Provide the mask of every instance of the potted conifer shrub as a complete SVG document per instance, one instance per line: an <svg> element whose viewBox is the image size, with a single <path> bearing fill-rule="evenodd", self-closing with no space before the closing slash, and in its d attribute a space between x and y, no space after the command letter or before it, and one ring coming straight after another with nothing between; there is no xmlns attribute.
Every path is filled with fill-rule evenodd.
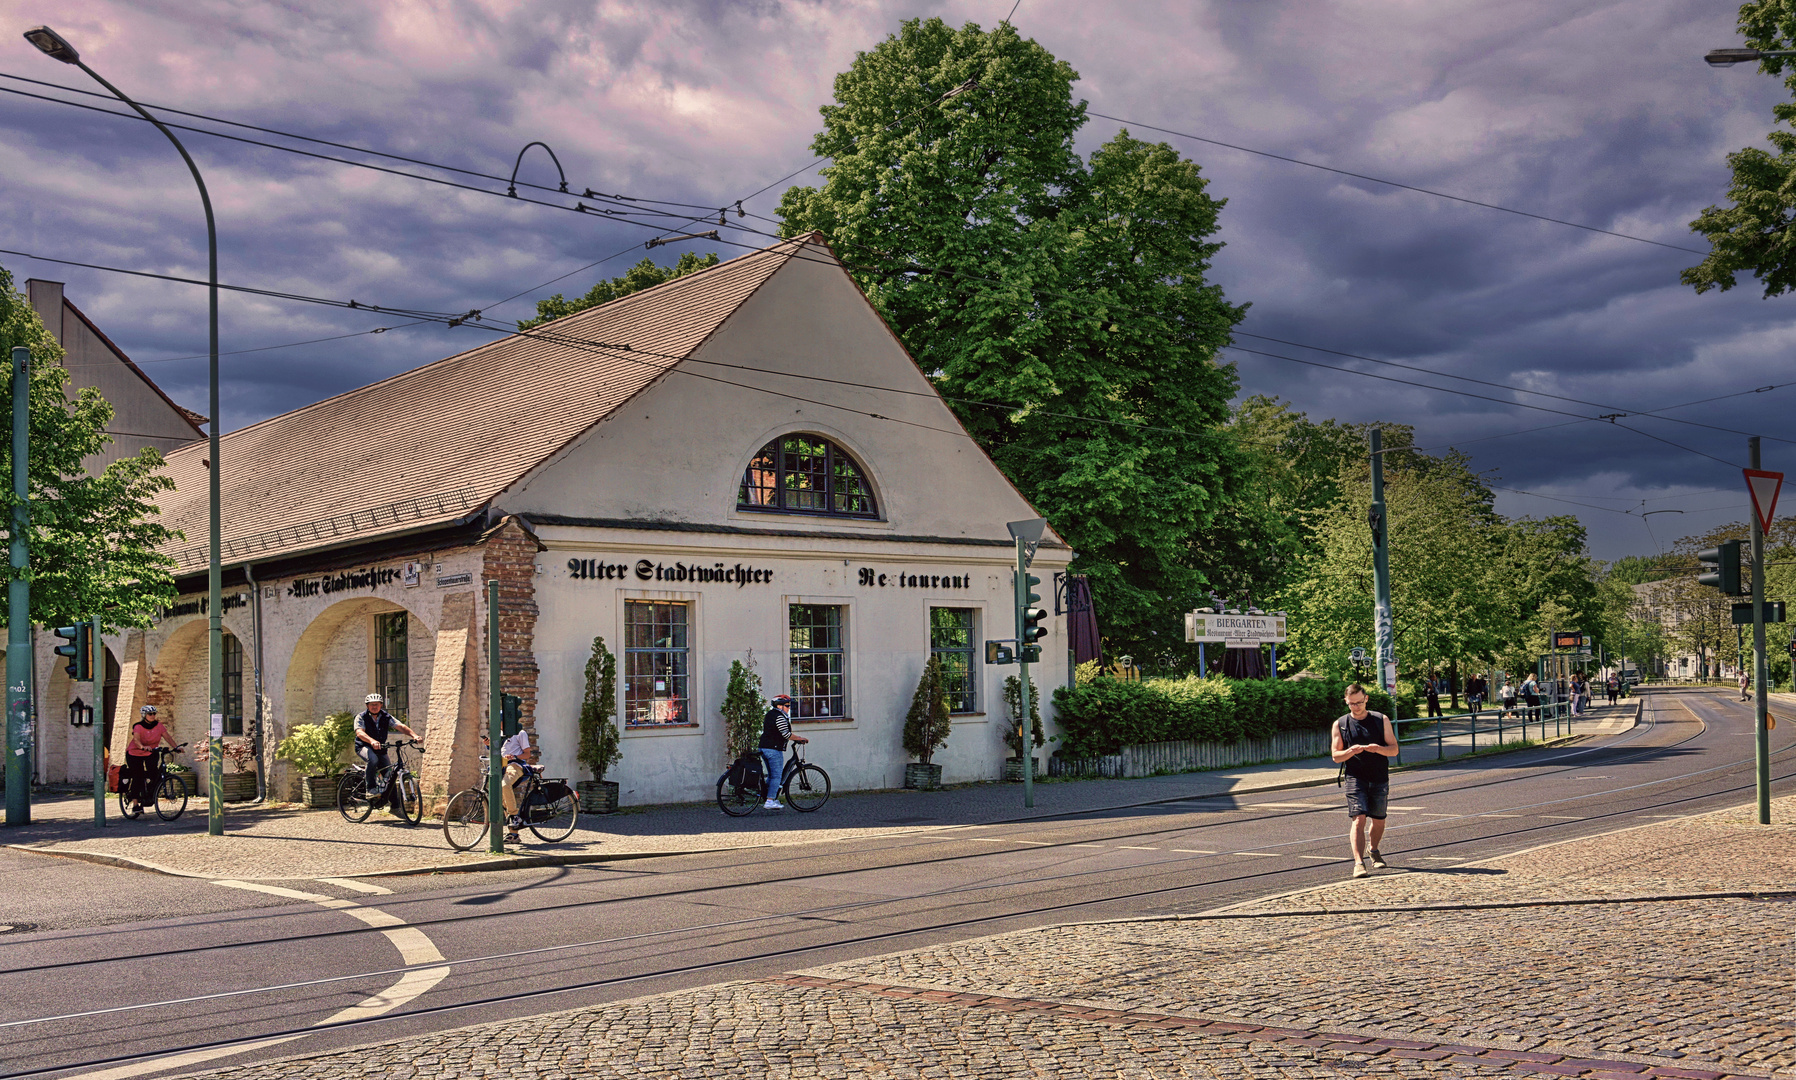
<svg viewBox="0 0 1796 1080"><path fill-rule="evenodd" d="M945 690L945 684L939 659L932 655L922 673L906 718L902 735L904 749L918 760L905 766L904 787L908 789L935 790L941 786L942 767L931 760L934 752L946 745L951 726L951 716Z"/></svg>
<svg viewBox="0 0 1796 1080"><path fill-rule="evenodd" d="M335 806L338 781L345 767L345 756L353 744L353 714L344 711L326 715L320 724L296 724L275 749L275 757L290 762L301 775L302 804L314 809L328 809Z"/></svg>
<svg viewBox="0 0 1796 1080"><path fill-rule="evenodd" d="M620 733L614 721L615 709L616 658L599 636L594 639L591 655L585 669L585 689L579 724L580 747L576 758L593 773L594 780L577 782L581 811L588 813L612 813L618 806L619 784L604 779L607 770L621 759Z"/></svg>
<svg viewBox="0 0 1796 1080"><path fill-rule="evenodd" d="M725 764L733 763L737 757L757 746L768 706L762 695L762 684L751 649L744 660L732 660L727 688L720 709L720 714L725 722L728 760Z"/></svg>
<svg viewBox="0 0 1796 1080"><path fill-rule="evenodd" d="M1005 731L1004 740L1012 752L1012 756L1005 761L1004 780L1018 782L1023 781L1024 741L1024 729L1021 706L1021 684L1018 676L1013 675L1006 678L1004 688L1009 723ZM1030 691L1029 727L1033 748L1038 749L1046 745L1045 733L1040 715L1040 695L1031 678ZM1032 776L1038 778L1042 775L1039 760L1031 753L1028 758Z"/></svg>

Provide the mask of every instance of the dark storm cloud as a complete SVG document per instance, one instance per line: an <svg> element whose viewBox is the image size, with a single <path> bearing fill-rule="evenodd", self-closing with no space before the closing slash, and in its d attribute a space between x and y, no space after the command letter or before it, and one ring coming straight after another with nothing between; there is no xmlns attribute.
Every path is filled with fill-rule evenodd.
<svg viewBox="0 0 1796 1080"><path fill-rule="evenodd" d="M1159 134L1148 123L1696 249L1686 224L1725 190L1725 153L1762 142L1779 86L1750 69L1708 70L1700 54L1736 42L1730 7L1686 0L1510 3L1083 3L1022 0L1016 25L1081 72L1077 94L1199 161L1226 208L1214 274L1234 300L1253 303L1244 331L1572 398L1530 398L1243 337L1241 346L1575 413L1638 412L1794 378L1790 300L1762 300L1753 286L1698 297L1676 278L1700 256L1571 229ZM0 0L0 70L87 88L79 73L38 56L15 31L50 20L105 74L144 99L507 176L523 144L540 138L555 149L572 186L716 207L803 166L835 74L910 16L994 23L1013 0L936 3L398 1L379 4L67 0L51 5ZM450 313L482 308L503 327L549 291L575 292L642 257L643 229L190 135L219 209L224 278L259 287ZM1613 507L1707 510L1654 521L1502 493L1506 513L1579 513L1599 555L1613 556L1742 515L1734 495L1740 477L1717 462L1596 421L1512 436L1568 417L1234 352L1245 392L1277 393L1314 416L1413 423L1422 446L1461 445L1503 485ZM192 185L169 148L146 125L0 95L0 247L195 277L204 276L203 230ZM227 351L395 327L381 334L225 358L224 426L234 428L491 339L479 328L408 327L398 318L232 294L223 305ZM52 277L184 405L204 408L204 362L176 359L204 351L203 290L3 257L17 277ZM1670 415L1770 435L1789 435L1790 390L1679 410ZM1744 461L1743 437L1638 416L1623 422L1729 461ZM603 267L497 307L498 300L616 252ZM1120 125L1094 117L1079 140L1089 154ZM554 165L533 149L520 175L553 184ZM780 187L748 204L769 214ZM1767 443L1772 467L1791 447Z"/></svg>

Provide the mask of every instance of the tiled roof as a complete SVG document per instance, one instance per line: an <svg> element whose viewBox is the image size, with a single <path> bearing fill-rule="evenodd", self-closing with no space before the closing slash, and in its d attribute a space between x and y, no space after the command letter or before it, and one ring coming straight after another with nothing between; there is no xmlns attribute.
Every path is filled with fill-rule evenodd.
<svg viewBox="0 0 1796 1080"><path fill-rule="evenodd" d="M464 518L645 387L698 346L803 244L791 240L570 316L221 436L221 531L225 565L402 532ZM184 574L204 567L207 560L207 444L202 442L167 454L168 472L177 487L161 498L161 521L186 533L186 540L168 549ZM633 351L593 348L585 342L630 346Z"/></svg>

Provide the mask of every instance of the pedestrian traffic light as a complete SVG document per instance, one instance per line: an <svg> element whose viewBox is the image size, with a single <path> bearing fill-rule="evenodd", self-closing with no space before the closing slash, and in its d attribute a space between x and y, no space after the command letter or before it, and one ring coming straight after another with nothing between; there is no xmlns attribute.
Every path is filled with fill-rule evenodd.
<svg viewBox="0 0 1796 1080"><path fill-rule="evenodd" d="M54 654L70 658L64 669L74 681L87 681L91 680L92 628L91 623L84 622L71 626L54 628L55 637L64 639L69 643L54 647Z"/></svg>
<svg viewBox="0 0 1796 1080"><path fill-rule="evenodd" d="M507 694L501 694L501 733L504 738L509 738L521 729L521 700L518 696Z"/></svg>
<svg viewBox="0 0 1796 1080"><path fill-rule="evenodd" d="M1717 588L1722 594L1736 596L1746 594L1741 585L1741 540L1729 540L1715 547L1699 552L1697 557L1704 571L1696 578L1699 584Z"/></svg>
<svg viewBox="0 0 1796 1080"><path fill-rule="evenodd" d="M1047 611L1037 605L1042 597L1032 589L1040 584L1040 579L1032 575L1024 575L1023 587L1018 589L1017 635L1018 639L1017 659L1023 663L1040 662L1041 648L1036 642L1046 636L1047 630L1041 624L1047 617Z"/></svg>

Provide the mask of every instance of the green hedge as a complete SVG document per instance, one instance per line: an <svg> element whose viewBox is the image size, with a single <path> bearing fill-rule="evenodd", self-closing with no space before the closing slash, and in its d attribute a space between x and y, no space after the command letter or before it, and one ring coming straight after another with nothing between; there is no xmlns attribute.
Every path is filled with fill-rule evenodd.
<svg viewBox="0 0 1796 1080"><path fill-rule="evenodd" d="M1105 677L1069 690L1061 687L1054 694L1061 730L1062 755L1081 759L1117 753L1125 745L1178 740L1233 742L1242 738L1264 738L1281 731L1324 730L1346 710L1343 701L1346 682L1320 679L1275 680L1237 680L1213 676L1202 680L1194 676L1181 679L1150 679L1134 683ZM1389 715L1392 700L1382 689L1370 689L1370 708Z"/></svg>

